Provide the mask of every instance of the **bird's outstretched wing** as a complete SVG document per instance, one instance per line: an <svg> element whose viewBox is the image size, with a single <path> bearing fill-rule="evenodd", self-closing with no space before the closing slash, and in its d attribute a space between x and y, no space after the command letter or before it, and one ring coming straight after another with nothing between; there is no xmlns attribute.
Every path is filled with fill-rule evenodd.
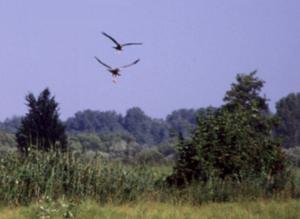
<svg viewBox="0 0 300 219"><path fill-rule="evenodd" d="M121 45L124 47L124 46L137 45L143 45L143 43L126 43Z"/></svg>
<svg viewBox="0 0 300 219"><path fill-rule="evenodd" d="M128 64L120 67L122 68L126 68L136 64L141 60L139 59L138 59L133 62L129 64Z"/></svg>
<svg viewBox="0 0 300 219"><path fill-rule="evenodd" d="M103 62L98 58L95 56L95 59L101 64L106 67L110 69L112 69L112 67L108 65Z"/></svg>
<svg viewBox="0 0 300 219"><path fill-rule="evenodd" d="M112 41L118 46L121 46L120 43L119 43L112 37L106 33L104 32L101 33Z"/></svg>

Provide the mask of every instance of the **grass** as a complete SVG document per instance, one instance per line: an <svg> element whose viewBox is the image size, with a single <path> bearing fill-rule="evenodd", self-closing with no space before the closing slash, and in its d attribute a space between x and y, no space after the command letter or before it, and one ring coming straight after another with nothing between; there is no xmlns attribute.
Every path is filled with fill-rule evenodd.
<svg viewBox="0 0 300 219"><path fill-rule="evenodd" d="M0 159L0 219L15 219L86 218L90 219L97 218L151 218L155 219L166 218L277 218L300 218L300 203L295 199L300 197L300 171L296 170L294 175L282 190L271 193L262 186L260 179L242 183L236 183L213 178L205 184L197 183L181 189L172 188L163 183L172 170L169 166L138 166L106 161L99 157L87 158L67 153L33 153L26 159L22 159L15 153L11 153Z"/></svg>
<svg viewBox="0 0 300 219"><path fill-rule="evenodd" d="M44 197L48 197L54 201L63 197L74 200L93 200L101 204L113 202L115 204L134 202L140 201L169 202L176 204L181 203L200 204L213 201L218 202L226 201L255 200L260 198L283 197L297 198L300 193L300 176L298 171L294 178L286 183L286 188L280 191L270 192L269 188L263 185L263 180L259 178L239 183L213 178L206 183L195 183L183 189L178 189L170 187L165 183L165 180L172 170L169 166L162 167L156 166L153 167L136 165L125 165L120 163L104 161L101 157L87 158L80 156L67 153L63 153L49 152L45 153L39 152L33 152L25 159L21 159L19 155L15 153L11 153L0 159L0 202L8 204L19 205L27 205Z"/></svg>
<svg viewBox="0 0 300 219"><path fill-rule="evenodd" d="M52 152L46 153L38 152L30 155L27 159L20 159L17 154L12 153L0 159L0 201L12 204L27 204L44 196L47 196L53 199L57 199L63 196L80 200L90 198L102 203L112 200L119 202L135 200L144 193L154 193L155 188L160 180L164 177L164 173L153 170L144 166L125 166L120 163L108 162L99 157L89 159L66 153L65 154Z"/></svg>
<svg viewBox="0 0 300 219"><path fill-rule="evenodd" d="M61 201L61 204L51 204L57 208L46 208L44 203L33 204L27 207L9 208L4 208L0 209L0 215L1 219L57 219L69 218L86 219L150 219L206 219L275 219L295 219L299 218L300 212L300 202L295 200L273 201L262 201L251 202L229 203L210 203L197 206L189 205L173 205L169 203L147 202L117 205L111 204L100 205L93 201L85 201L72 209L74 210L67 209L70 204ZM48 209L50 213L46 213Z"/></svg>

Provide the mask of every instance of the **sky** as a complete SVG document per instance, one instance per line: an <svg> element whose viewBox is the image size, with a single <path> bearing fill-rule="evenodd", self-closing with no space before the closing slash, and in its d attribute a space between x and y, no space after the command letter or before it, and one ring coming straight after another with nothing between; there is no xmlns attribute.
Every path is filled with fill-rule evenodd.
<svg viewBox="0 0 300 219"><path fill-rule="evenodd" d="M174 110L182 108L197 108L209 106L220 106L225 93L234 81L237 73L249 73L257 69L257 76L266 82L262 93L270 99L270 107L274 110L276 101L292 92L300 92L300 0L294 0L191 0L187 1L179 0L87 0L83 1L65 0L42 1L38 0L0 0L0 120L16 115L24 115L27 111L24 98L30 91L37 95L44 89L48 87L59 103L62 120L72 116L78 111L88 109L104 111L113 110L123 114L131 107L138 106L147 114L153 117L162 118ZM140 63L124 70L116 84L112 83L112 78L105 68L95 61L94 55L113 67L127 64L138 58L142 59ZM113 44L101 34L103 30L122 42L143 42L143 46L134 46L126 48L122 54L118 54L111 48Z"/></svg>

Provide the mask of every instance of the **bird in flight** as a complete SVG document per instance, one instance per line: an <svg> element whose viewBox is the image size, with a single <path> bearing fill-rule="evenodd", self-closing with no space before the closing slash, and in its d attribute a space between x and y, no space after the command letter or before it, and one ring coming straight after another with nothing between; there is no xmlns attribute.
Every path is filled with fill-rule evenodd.
<svg viewBox="0 0 300 219"><path fill-rule="evenodd" d="M112 37L106 33L104 32L101 33L108 38L116 44L116 46L112 47L115 49L120 52L121 51L124 49L122 48L126 46L137 45L142 45L142 43L126 43L122 44L117 41Z"/></svg>
<svg viewBox="0 0 300 219"><path fill-rule="evenodd" d="M108 65L103 62L98 58L95 55L95 59L102 65L106 67L108 71L112 74L113 78L115 78L119 76L121 76L120 72L122 68L126 68L132 66L136 64L141 60L139 59L138 59L131 63L123 66L117 67L114 68ZM114 83L117 81L113 80Z"/></svg>

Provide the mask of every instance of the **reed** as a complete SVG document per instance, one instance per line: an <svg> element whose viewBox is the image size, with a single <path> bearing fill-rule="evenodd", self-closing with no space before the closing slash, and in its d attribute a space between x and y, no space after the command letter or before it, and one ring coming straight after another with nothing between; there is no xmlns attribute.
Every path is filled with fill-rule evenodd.
<svg viewBox="0 0 300 219"><path fill-rule="evenodd" d="M174 203L172 204L189 203L194 205L210 202L217 202L276 198L297 198L300 193L300 181L299 172L286 183L286 187L279 191L271 191L267 188L263 186L261 179L251 179L243 183L238 183L228 180L222 180L214 178L205 183L197 182L193 183L189 186L180 189L166 185L165 180L170 173L171 168L161 167L151 167L144 165L126 165L120 162L109 161L98 155L92 158L87 158L82 155L52 151L51 152L31 151L27 157L23 157L15 152L9 153L0 159L0 200L3 204L26 205L31 203L48 197L52 200L57 200L61 198L78 202L85 200L93 200L98 203L113 203L117 204L148 201Z"/></svg>

